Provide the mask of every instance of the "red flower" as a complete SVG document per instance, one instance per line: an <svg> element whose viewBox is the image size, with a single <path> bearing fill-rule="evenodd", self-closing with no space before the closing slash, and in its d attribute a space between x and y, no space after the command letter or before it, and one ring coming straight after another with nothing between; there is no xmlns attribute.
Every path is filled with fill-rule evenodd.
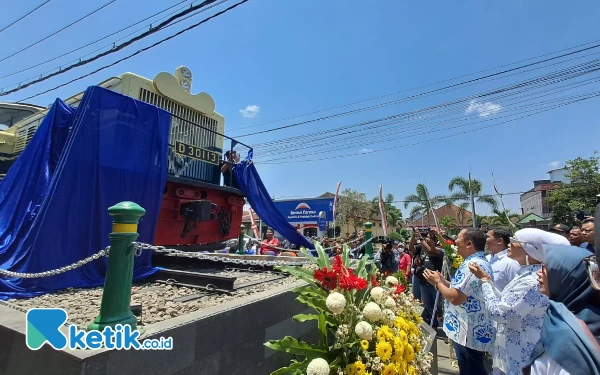
<svg viewBox="0 0 600 375"><path fill-rule="evenodd" d="M373 275L371 275L371 283L373 287L376 287L380 285L375 276Z"/></svg>
<svg viewBox="0 0 600 375"><path fill-rule="evenodd" d="M360 290L365 289L368 285L367 281L355 275L352 270L345 267L340 256L336 255L333 260L332 269L325 268L314 271L313 277L320 282L323 287L329 290L335 289L337 287L347 290L352 290L356 289Z"/></svg>
<svg viewBox="0 0 600 375"><path fill-rule="evenodd" d="M315 270L313 275L314 279L321 283L321 284L325 289L332 290L337 287L338 277L336 272L326 268L322 268L324 269Z"/></svg>
<svg viewBox="0 0 600 375"><path fill-rule="evenodd" d="M399 283L396 287L395 294L399 294L403 293L406 289L406 287L404 285L400 284Z"/></svg>

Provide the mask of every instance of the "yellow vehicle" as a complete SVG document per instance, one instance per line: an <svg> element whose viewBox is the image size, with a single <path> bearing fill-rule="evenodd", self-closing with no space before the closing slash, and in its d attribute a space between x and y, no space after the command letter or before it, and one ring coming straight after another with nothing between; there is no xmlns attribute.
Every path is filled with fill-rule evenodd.
<svg viewBox="0 0 600 375"><path fill-rule="evenodd" d="M172 117L169 141L169 160L167 180L155 241L155 245L194 245L214 243L236 238L239 234L245 200L241 191L220 185L221 172L220 165L223 158L224 137L224 117L215 111L215 101L208 93L191 94L192 73L188 68L181 66L173 74L162 72L150 79L131 73L109 78L97 85L156 106L170 112ZM12 105L21 110L0 134L0 170L5 172L27 146L49 110L38 106ZM215 218L196 228L190 229L186 218L182 216L182 205L199 200L212 202ZM74 108L78 106L85 93L81 92L63 101ZM0 119L9 118L8 110ZM235 144L244 144L231 140Z"/></svg>

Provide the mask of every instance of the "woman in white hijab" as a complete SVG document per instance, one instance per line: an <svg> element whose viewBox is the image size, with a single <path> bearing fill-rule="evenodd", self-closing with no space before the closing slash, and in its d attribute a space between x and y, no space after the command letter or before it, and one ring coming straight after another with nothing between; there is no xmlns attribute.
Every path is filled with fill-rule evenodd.
<svg viewBox="0 0 600 375"><path fill-rule="evenodd" d="M508 256L519 263L521 267L513 279L501 292L494 287L492 277L484 272L478 265L469 265L469 269L480 281L484 297L485 305L497 327L497 331L493 351L493 362L494 374L520 375L522 366L528 361L534 346L540 338L540 333L546 310L549 303L547 297L541 293L536 274L541 268L544 258L543 245L569 245L568 240L562 236L534 228L526 228L516 232L514 237L510 239L510 245L507 252Z"/></svg>

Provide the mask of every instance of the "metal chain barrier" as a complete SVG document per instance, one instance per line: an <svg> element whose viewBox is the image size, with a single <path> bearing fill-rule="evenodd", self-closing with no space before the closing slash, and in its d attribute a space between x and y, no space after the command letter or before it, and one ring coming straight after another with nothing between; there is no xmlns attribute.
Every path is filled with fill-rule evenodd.
<svg viewBox="0 0 600 375"><path fill-rule="evenodd" d="M351 249L350 252L353 253L363 248L368 243L374 240L373 236L372 238L362 243L356 247ZM291 249L287 249L268 245L269 247L280 251L291 252L300 252L299 250ZM252 237L248 235L244 234L245 237L255 241L259 244L257 245L262 245L262 240ZM330 250L334 249L333 245L332 247L323 248L324 251Z"/></svg>
<svg viewBox="0 0 600 375"><path fill-rule="evenodd" d="M173 249L168 249L163 246L156 246L137 242L133 242L134 251L135 256L140 256L143 251L150 250L157 253L166 254L171 254L189 258L242 265L255 266L266 266L303 265L312 264L310 260L303 261L265 260L256 260L232 258L221 256L210 255L205 253L195 252L191 252ZM106 247L95 254L84 259L66 266L53 270L35 273L22 273L0 269L0 275L15 278L40 278L52 276L64 273L78 268L109 254L110 246ZM350 251L356 252L365 246L369 242L373 240L373 237ZM284 251L290 251L287 249L281 249Z"/></svg>
<svg viewBox="0 0 600 375"><path fill-rule="evenodd" d="M52 276L64 273L78 268L92 261L108 255L110 247L106 247L105 249L101 250L95 254L77 262L71 264L67 266L61 267L57 269L43 272L33 273L22 273L16 272L0 269L0 275L4 275L9 277L20 278L39 278Z"/></svg>
<svg viewBox="0 0 600 375"><path fill-rule="evenodd" d="M285 261L275 261L253 260L232 258L221 256L210 255L205 253L195 252L191 252L173 249L168 249L163 246L156 246L134 242L134 246L143 250L151 250L157 253L168 254L172 254L194 259L205 260L243 265L262 266L272 266L295 265L313 264L311 261L299 261L295 262Z"/></svg>

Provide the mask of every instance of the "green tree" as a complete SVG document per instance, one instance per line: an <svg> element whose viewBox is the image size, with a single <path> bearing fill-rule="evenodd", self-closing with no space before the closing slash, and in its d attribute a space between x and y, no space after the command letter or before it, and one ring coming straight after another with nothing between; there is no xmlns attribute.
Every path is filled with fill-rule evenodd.
<svg viewBox="0 0 600 375"><path fill-rule="evenodd" d="M513 231L514 228L511 223L510 219L517 218L521 216L515 213L511 213L509 209L503 210L493 209L494 216L489 217L489 225L500 226L507 228L509 230Z"/></svg>
<svg viewBox="0 0 600 375"><path fill-rule="evenodd" d="M469 180L463 177L458 176L451 179L448 186L449 191L452 193L448 199L448 201L456 205L464 212L470 204L471 200L471 193L476 197L475 200L478 203L486 204L493 209L497 209L497 203L496 199L490 196L481 196L482 190L482 185L481 181L474 179Z"/></svg>
<svg viewBox="0 0 600 375"><path fill-rule="evenodd" d="M446 215L439 219L439 225L447 230L451 229L449 228L452 227L453 227L457 225L457 219Z"/></svg>
<svg viewBox="0 0 600 375"><path fill-rule="evenodd" d="M578 211L583 210L587 210L593 215L596 206L600 201L598 194L600 194L600 180L599 165L600 159L595 151L593 156L587 159L579 157L573 160L569 160L564 164L567 170L566 177L570 179L570 182L561 186L557 189L551 191L548 201L552 214L552 221L555 223L562 223L568 225L573 225L575 220L574 214Z"/></svg>
<svg viewBox="0 0 600 375"><path fill-rule="evenodd" d="M428 191L427 187L423 184L417 184L416 189L416 194L411 194L405 197L404 202L404 208L407 209L410 204L414 204L410 211L409 216L411 218L418 213L420 213L423 215L438 207L448 199L442 195L431 196Z"/></svg>
<svg viewBox="0 0 600 375"><path fill-rule="evenodd" d="M400 233L394 232L389 232L388 235L388 239L394 241L396 240L404 242L404 238L403 237Z"/></svg>
<svg viewBox="0 0 600 375"><path fill-rule="evenodd" d="M338 205L336 212L336 221L337 225L341 225L351 222L356 232L358 232L358 228L363 226L364 220L369 218L371 213L371 202L368 201L365 193L360 193L354 190L346 189L340 193Z"/></svg>
<svg viewBox="0 0 600 375"><path fill-rule="evenodd" d="M386 218L389 226L394 227L398 226L401 222L402 217L402 213L397 207L393 205L394 199L394 194L387 194L384 200L384 206L386 214ZM371 217L377 216L380 212L379 205L379 197L374 197L371 202Z"/></svg>
<svg viewBox="0 0 600 375"><path fill-rule="evenodd" d="M399 232L402 237L404 241L404 242L408 242L412 236L412 232L409 229L405 228L401 228Z"/></svg>

